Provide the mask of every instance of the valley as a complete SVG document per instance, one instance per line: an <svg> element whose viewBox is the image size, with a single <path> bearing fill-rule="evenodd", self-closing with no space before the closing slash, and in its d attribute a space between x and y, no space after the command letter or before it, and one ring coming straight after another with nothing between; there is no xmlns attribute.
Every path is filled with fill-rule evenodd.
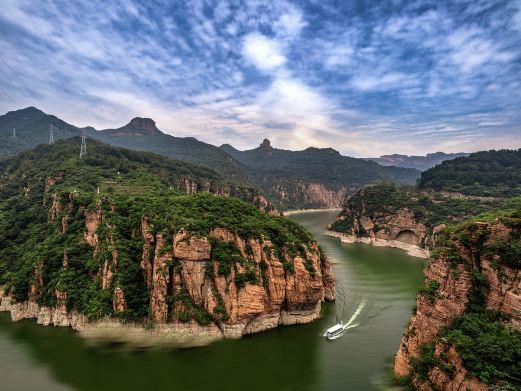
<svg viewBox="0 0 521 391"><path fill-rule="evenodd" d="M93 344L66 328L38 326L32 318L12 323L8 313L0 313L0 361L14 364L0 367L1 382L8 390L29 388L36 383L41 390L80 389L110 390L121 387L130 390L141 390L149 386L159 390L170 390L174 385L184 390L195 391L210 387L216 390L243 390L245 384L254 391L296 389L306 391L323 391L347 387L359 390L377 391L388 383L392 371L391 358L395 353L414 302L414 296L422 281L422 260L410 257L397 249L375 248L361 245L347 246L325 235L325 227L335 216L335 212L310 212L292 215L292 219L310 231L331 261L336 284L345 290L344 307L338 308L339 302L324 304L320 318L312 323L272 329L264 332L246 336L239 340L221 340L204 347L178 350L158 349L133 350L121 345ZM342 313L347 322L362 300L367 303L357 320L361 325L334 343L325 340L321 333L335 322L338 314ZM19 375L18 368L24 368L24 376ZM229 368L234 368L232 382L229 372ZM205 376L200 375L203 367Z"/></svg>

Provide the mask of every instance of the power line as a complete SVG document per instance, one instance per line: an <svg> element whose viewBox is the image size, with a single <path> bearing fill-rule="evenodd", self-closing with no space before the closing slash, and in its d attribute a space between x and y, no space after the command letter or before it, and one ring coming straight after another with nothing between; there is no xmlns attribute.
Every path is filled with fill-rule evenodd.
<svg viewBox="0 0 521 391"><path fill-rule="evenodd" d="M49 139L49 144L54 144L54 133L53 124L50 124L49 126L50 130Z"/></svg>
<svg viewBox="0 0 521 391"><path fill-rule="evenodd" d="M13 128L12 131L12 137L15 138L16 138L16 128Z"/></svg>
<svg viewBox="0 0 521 391"><path fill-rule="evenodd" d="M28 102L30 107L32 98L32 90L28 86L23 79L14 68L9 65L5 59L5 58L0 55L0 59L11 72L21 85L23 87L18 86L15 80L7 80L8 83L13 84L16 88L18 92L23 98L23 100L26 100L26 105Z"/></svg>

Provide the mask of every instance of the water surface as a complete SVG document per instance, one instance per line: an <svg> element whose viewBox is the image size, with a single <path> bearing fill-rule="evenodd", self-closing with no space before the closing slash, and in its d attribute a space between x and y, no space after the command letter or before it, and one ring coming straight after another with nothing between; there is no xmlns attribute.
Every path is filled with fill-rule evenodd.
<svg viewBox="0 0 521 391"><path fill-rule="evenodd" d="M119 346L91 346L69 329L37 326L31 319L11 324L8 313L0 313L0 381L2 390L163 390L184 391L199 390L254 391L376 390L385 388L385 377L389 370L390 360L398 348L402 332L409 318L414 301L415 293L421 284L423 262L396 249L376 248L361 244L348 245L340 244L339 240L324 235L326 225L333 221L336 211L295 214L291 218L307 227L313 233L332 261L337 284L345 292L344 299L324 306L322 319L307 325L284 327L246 337L240 340L228 340L215 343L208 347L170 351L153 350L143 351L125 351ZM328 342L322 336L323 331L334 323L339 315L347 322L363 300L366 304L355 322L360 324L338 340ZM346 303L342 310L340 302Z"/></svg>

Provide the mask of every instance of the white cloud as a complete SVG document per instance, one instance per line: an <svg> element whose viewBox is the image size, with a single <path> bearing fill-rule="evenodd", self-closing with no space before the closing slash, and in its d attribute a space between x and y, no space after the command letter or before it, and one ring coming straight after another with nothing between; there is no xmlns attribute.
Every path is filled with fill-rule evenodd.
<svg viewBox="0 0 521 391"><path fill-rule="evenodd" d="M300 31L308 24L304 21L303 16L301 11L294 7L289 7L289 9L283 14L280 17L274 24L274 28L276 33L283 36L292 37L298 36L300 33Z"/></svg>
<svg viewBox="0 0 521 391"><path fill-rule="evenodd" d="M350 64L353 60L354 53L354 49L350 46L341 44L342 45L335 46L331 48L327 51L325 62L325 66L329 68L334 68L340 66L345 66Z"/></svg>
<svg viewBox="0 0 521 391"><path fill-rule="evenodd" d="M354 77L351 81L351 86L360 91L383 91L395 88L411 87L417 84L419 82L413 76L398 72L392 72L385 74L376 76L372 75L359 75Z"/></svg>
<svg viewBox="0 0 521 391"><path fill-rule="evenodd" d="M251 33L244 38L243 45L243 54L246 59L262 71L268 71L281 67L286 61L286 57L282 54L282 50L278 41L269 38L259 33Z"/></svg>
<svg viewBox="0 0 521 391"><path fill-rule="evenodd" d="M446 39L446 47L448 50L448 59L454 64L464 73L470 73L479 70L488 63L505 63L510 61L515 58L515 54L502 49L491 39L486 37L482 30L475 28L460 28L448 35Z"/></svg>

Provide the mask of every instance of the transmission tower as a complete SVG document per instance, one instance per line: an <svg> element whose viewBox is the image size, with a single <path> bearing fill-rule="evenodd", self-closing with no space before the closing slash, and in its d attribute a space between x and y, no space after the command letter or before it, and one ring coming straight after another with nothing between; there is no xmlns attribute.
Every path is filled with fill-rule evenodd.
<svg viewBox="0 0 521 391"><path fill-rule="evenodd" d="M85 134L83 130L81 133L81 138L80 155L79 153L80 158L81 158L87 154L86 141Z"/></svg>
<svg viewBox="0 0 521 391"><path fill-rule="evenodd" d="M16 138L16 128L13 128L12 131L12 137L15 138Z"/></svg>
<svg viewBox="0 0 521 391"><path fill-rule="evenodd" d="M49 129L50 127L49 140L49 144L54 144L54 133L53 124L50 124Z"/></svg>

